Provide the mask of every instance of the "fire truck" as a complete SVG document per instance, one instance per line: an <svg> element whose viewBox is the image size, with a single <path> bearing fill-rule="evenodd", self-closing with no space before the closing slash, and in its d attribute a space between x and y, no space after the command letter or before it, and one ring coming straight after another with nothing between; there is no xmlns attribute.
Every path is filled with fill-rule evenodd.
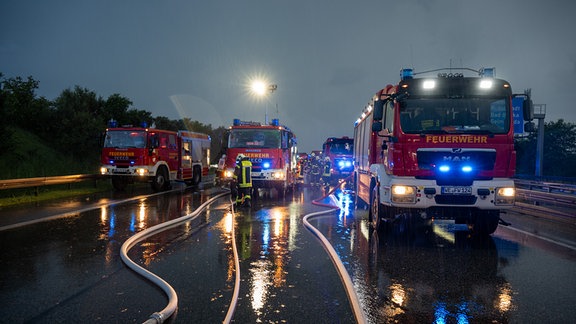
<svg viewBox="0 0 576 324"><path fill-rule="evenodd" d="M523 96L523 120L533 120L533 109L529 94L512 94L510 83L494 77L495 68L485 68L480 70L458 69L463 73L454 73L454 69L442 69L416 73L411 69L401 69L399 84L389 85L377 92L356 122L354 130L355 185L357 203L369 204L369 222L373 228L380 230L397 218L410 219L453 219L458 224L467 224L471 231L480 235L492 234L499 224L500 210L512 208L515 200L515 189L513 179L516 161L514 139L512 97ZM466 76L471 70L479 75ZM440 72L435 76L429 76L433 72Z"/></svg>
<svg viewBox="0 0 576 324"><path fill-rule="evenodd" d="M171 188L170 181L179 181L191 185L197 185L202 181L202 177L208 176L209 168L211 139L207 134L185 131L172 131L149 128L144 125L137 127L128 126L118 127L113 121L105 134L101 158L101 174L110 177L114 188L118 190L124 190L127 184L135 182L150 182L154 191L162 191Z"/></svg>
<svg viewBox="0 0 576 324"><path fill-rule="evenodd" d="M352 174L354 170L353 159L353 148L354 140L346 136L338 138L336 137L331 137L327 138L322 147L322 156L325 164L328 157L330 164L330 181L333 182L346 177Z"/></svg>
<svg viewBox="0 0 576 324"><path fill-rule="evenodd" d="M229 128L224 177L228 180L232 179L236 158L240 153L249 158L252 164L252 170L251 177L254 188L275 188L280 196L284 196L289 189L293 188L297 178L297 139L295 135L288 127L279 124L279 119L273 119L271 123L266 125L259 122L233 120L233 125Z"/></svg>

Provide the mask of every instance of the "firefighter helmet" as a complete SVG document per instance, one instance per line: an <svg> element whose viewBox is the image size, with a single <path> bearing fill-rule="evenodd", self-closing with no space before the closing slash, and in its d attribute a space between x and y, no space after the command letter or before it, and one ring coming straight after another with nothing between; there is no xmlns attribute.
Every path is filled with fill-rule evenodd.
<svg viewBox="0 0 576 324"><path fill-rule="evenodd" d="M246 157L242 154L238 154L236 160L237 164L238 163L243 159Z"/></svg>

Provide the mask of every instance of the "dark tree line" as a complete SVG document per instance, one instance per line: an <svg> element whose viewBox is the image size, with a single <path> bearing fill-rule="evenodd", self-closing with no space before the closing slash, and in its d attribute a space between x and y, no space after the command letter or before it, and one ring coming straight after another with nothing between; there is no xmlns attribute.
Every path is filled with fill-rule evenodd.
<svg viewBox="0 0 576 324"><path fill-rule="evenodd" d="M542 174L545 177L576 177L576 124L567 122L562 119L556 121L544 122L544 140L543 159L542 163L543 167ZM534 175L537 152L537 133L530 133L528 137L517 139L515 143L515 147L517 152L517 174L528 175Z"/></svg>
<svg viewBox="0 0 576 324"><path fill-rule="evenodd" d="M186 130L205 133L212 137L211 155L213 162L217 160L220 152L221 138L226 130L222 127L213 130L211 125L206 125L188 118L173 120L161 116L155 117L148 111L132 107L132 100L114 93L105 99L90 90L76 85L73 89L66 89L55 99L51 101L36 94L40 82L30 77L24 79L20 77L6 78L0 72L0 131L2 135L0 142L0 161L10 159L14 162L23 157L11 157L10 155L19 144L13 136L14 132L18 129L24 130L37 136L46 145L75 162L86 165L88 169L83 172L95 172L99 163L102 136L109 120L114 119L121 125L141 125L142 121L159 129L175 130Z"/></svg>
<svg viewBox="0 0 576 324"><path fill-rule="evenodd" d="M226 129L222 127L216 128L188 118L173 120L161 116L155 117L148 111L132 107L132 101L118 94L113 94L104 99L94 92L79 86L65 90L53 101L38 96L36 92L40 82L30 77L24 79L20 77L6 78L0 72L0 135L0 166L16 166L24 159L44 158L40 156L35 157L33 152L23 156L10 155L19 144L13 137L15 129L22 129L34 134L50 147L61 155L66 156L75 164L86 165L84 172L89 173L97 169L101 147L101 138L109 120L114 119L121 125L127 124L138 125L144 122L159 129L176 130L188 130L209 134L212 139L211 155L212 163L216 162L222 152L222 143ZM561 119L555 122L546 122L545 127L543 171L544 176L576 177L576 125ZM537 133L532 133L528 137L516 139L517 161L517 174L535 175L535 164ZM25 174L36 172L34 176L46 175L36 169ZM6 173L1 173L0 178L6 178Z"/></svg>

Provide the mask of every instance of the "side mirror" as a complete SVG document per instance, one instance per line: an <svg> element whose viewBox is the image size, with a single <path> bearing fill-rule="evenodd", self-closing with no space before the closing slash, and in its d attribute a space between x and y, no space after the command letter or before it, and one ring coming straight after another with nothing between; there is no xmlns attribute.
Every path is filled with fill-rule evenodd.
<svg viewBox="0 0 576 324"><path fill-rule="evenodd" d="M523 102L523 117L524 121L530 121L534 119L534 109L532 99L531 101L530 97L527 97Z"/></svg>
<svg viewBox="0 0 576 324"><path fill-rule="evenodd" d="M372 124L372 131L374 132L378 132L382 131L383 127L383 125L381 121L376 121L375 119Z"/></svg>
<svg viewBox="0 0 576 324"><path fill-rule="evenodd" d="M383 116L383 114L384 100L379 100L375 102L374 103L373 119L375 120L382 120Z"/></svg>

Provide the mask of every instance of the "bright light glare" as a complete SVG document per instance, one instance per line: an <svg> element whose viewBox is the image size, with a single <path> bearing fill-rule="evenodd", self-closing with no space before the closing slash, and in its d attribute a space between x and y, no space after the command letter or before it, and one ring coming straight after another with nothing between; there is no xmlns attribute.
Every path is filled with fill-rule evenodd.
<svg viewBox="0 0 576 324"><path fill-rule="evenodd" d="M481 80L480 83L480 88L484 89L488 89L492 87L492 80Z"/></svg>
<svg viewBox="0 0 576 324"><path fill-rule="evenodd" d="M425 80L422 85L424 89L433 89L435 86L435 81L433 80Z"/></svg>
<svg viewBox="0 0 576 324"><path fill-rule="evenodd" d="M511 197L515 196L515 188L509 187L505 187L503 188L499 188L498 191L498 195L500 196L507 197Z"/></svg>
<svg viewBox="0 0 576 324"><path fill-rule="evenodd" d="M446 165L443 165L439 167L439 170L442 172L448 172L450 169L450 167Z"/></svg>
<svg viewBox="0 0 576 324"><path fill-rule="evenodd" d="M394 186L392 186L392 188L393 194L398 195L403 195L408 194L411 190L408 189L410 188L406 186L396 185Z"/></svg>
<svg viewBox="0 0 576 324"><path fill-rule="evenodd" d="M470 166L463 166L462 169L462 171L467 173L472 171L472 167Z"/></svg>
<svg viewBox="0 0 576 324"><path fill-rule="evenodd" d="M258 96L263 96L265 93L266 95L267 87L267 86L265 82L258 80L252 82L251 87L252 92Z"/></svg>

